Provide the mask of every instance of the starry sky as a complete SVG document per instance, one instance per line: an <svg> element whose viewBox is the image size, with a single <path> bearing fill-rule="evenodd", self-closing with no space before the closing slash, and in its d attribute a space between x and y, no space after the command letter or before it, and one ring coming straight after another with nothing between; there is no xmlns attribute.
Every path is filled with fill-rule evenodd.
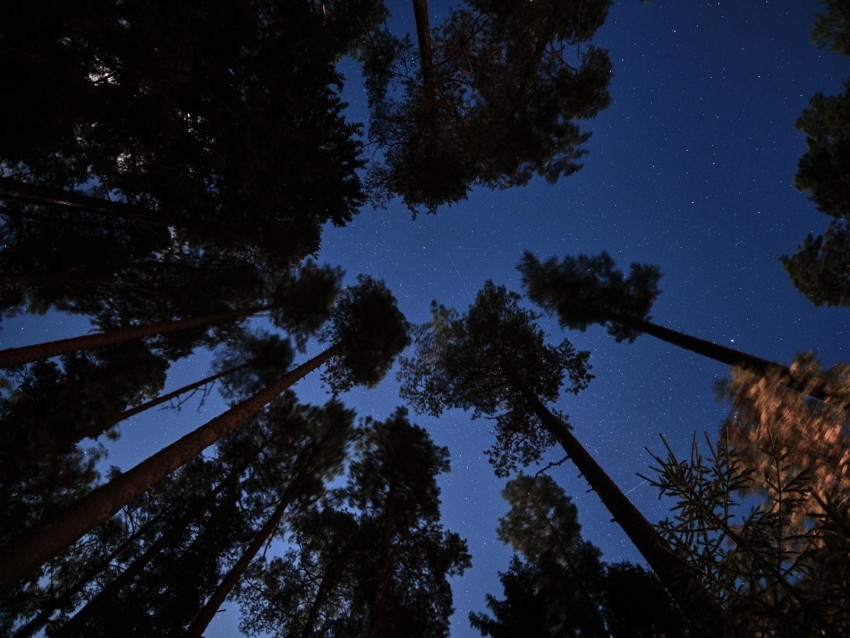
<svg viewBox="0 0 850 638"><path fill-rule="evenodd" d="M467 201L414 219L398 201L381 210L365 209L347 228L326 228L319 260L344 267L351 281L360 272L385 280L411 323L428 321L430 300L465 311L487 278L521 292L516 265L526 248L541 258L608 251L622 268L635 261L657 265L663 273L660 295L651 313L654 322L784 363L796 353L815 349L824 365L850 360L846 326L847 310L816 308L793 288L778 259L792 252L809 232L821 233L828 221L791 183L806 143L793 124L814 92L837 93L850 73L850 60L811 45L808 38L818 3L814 0L656 1L617 0L594 43L608 49L614 66L610 107L584 126L592 132L582 170L552 186L537 178L527 186L504 191L472 190ZM713 383L727 374L725 366L642 335L634 344L616 343L601 327L567 335L578 348L590 351L595 380L578 396L568 395L553 407L568 414L577 437L651 522L664 517L664 504L637 474L646 472L651 459L645 448L661 452L660 432L680 454L686 452L694 432L716 434L727 408L715 400ZM438 418L412 415L413 421L427 428L437 444L450 448L452 471L441 479L444 526L467 538L474 566L453 582L455 608L452 638L479 636L468 626L468 612L483 610L485 593L502 594L496 571L506 569L512 552L496 540L495 529L506 508L500 494L505 481L496 478L483 453L493 442L486 421L472 421L469 414L451 410ZM112 448L109 461L126 469L222 411L214 395L202 405L187 404L179 414L164 412L139 417ZM549 470L577 504L584 537L598 546L607 562L641 559L570 463ZM2 337L8 347L87 331L85 319L48 317L6 323ZM385 420L400 403L394 372L374 390L354 390L341 399L362 414ZM209 357L199 356L176 363L167 387L174 388L207 372ZM354 120L363 118L365 95L353 69L343 64L349 113ZM238 620L237 604L228 602L206 636L233 636ZM413 30L409 1L388 0L394 27ZM306 379L294 388L303 401L321 403L328 397L315 379ZM431 0L432 27L446 13L450 0ZM554 321L544 321L554 341L566 336ZM545 461L558 461L564 455L552 448Z"/></svg>

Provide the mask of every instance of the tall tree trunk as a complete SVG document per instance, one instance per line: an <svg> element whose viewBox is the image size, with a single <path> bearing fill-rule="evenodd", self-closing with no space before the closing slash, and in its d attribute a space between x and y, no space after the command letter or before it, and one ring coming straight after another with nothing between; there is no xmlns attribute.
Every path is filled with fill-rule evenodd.
<svg viewBox="0 0 850 638"><path fill-rule="evenodd" d="M788 371L786 366L731 348L724 346L658 325L642 319L636 319L625 316L614 316L612 321L640 331L677 346L686 349L730 366L746 367L756 372L764 373L772 369Z"/></svg>
<svg viewBox="0 0 850 638"><path fill-rule="evenodd" d="M260 450L231 471L207 496L190 507L154 542L128 566L53 634L52 638L74 637L84 625L102 609L113 602L115 595L135 578L167 546L174 544L187 527L212 507L217 497L225 490L235 487L240 476L254 461Z"/></svg>
<svg viewBox="0 0 850 638"><path fill-rule="evenodd" d="M116 548L84 573L75 584L45 604L38 615L22 626L13 634L11 638L28 638L47 624L55 611L70 604L75 596L79 593L100 573L115 559L164 517L165 510L149 519L128 538Z"/></svg>
<svg viewBox="0 0 850 638"><path fill-rule="evenodd" d="M763 375L771 371L778 372L787 382L789 387L803 390L802 385L795 380L790 369L785 365L687 334L658 325L645 320L618 315L612 318L612 321L640 331L661 340L727 365L747 369L758 374ZM824 385L819 385L812 389L806 391L808 395L819 400L824 400L829 394ZM844 405L845 410L850 406Z"/></svg>
<svg viewBox="0 0 850 638"><path fill-rule="evenodd" d="M381 545L379 555L376 591L371 610L368 634L369 638L379 638L389 634L385 619L387 605L386 600L389 588L392 563L391 551L392 545L392 539L395 533L395 517L397 493L395 484L392 480L388 488L386 503L384 511L384 521Z"/></svg>
<svg viewBox="0 0 850 638"><path fill-rule="evenodd" d="M223 578L216 589L198 613L185 634L190 637L200 638L220 607L237 584L262 546L269 540L279 525L285 511L297 494L298 486L315 472L314 464L320 458L325 446L325 442L332 432L327 432L320 440L311 442L306 451L299 456L293 478L280 496L277 507L238 560Z"/></svg>
<svg viewBox="0 0 850 638"><path fill-rule="evenodd" d="M685 615L699 626L720 612L716 604L686 564L676 556L667 543L574 436L566 424L549 410L521 379L514 377L513 383L542 424L560 443L562 447L617 522L674 598Z"/></svg>
<svg viewBox="0 0 850 638"><path fill-rule="evenodd" d="M103 214L110 216L133 219L167 226L170 222L155 211L139 206L106 200L78 193L20 181L9 178L0 177L0 198L34 204L49 205L88 212Z"/></svg>
<svg viewBox="0 0 850 638"><path fill-rule="evenodd" d="M194 638L201 638L204 631L214 617L218 609L241 578L256 555L264 544L269 540L280 523L284 513L292 499L293 487L284 491L274 511L263 526L257 533L251 543L242 554L239 559L222 579L218 586L187 629L186 636Z"/></svg>
<svg viewBox="0 0 850 638"><path fill-rule="evenodd" d="M433 83L433 54L431 42L431 38L430 25L427 0L412 0L420 55L420 61L424 87L427 93L431 94L434 88Z"/></svg>
<svg viewBox="0 0 850 638"><path fill-rule="evenodd" d="M337 344L288 373L264 389L215 418L79 500L41 525L18 536L0 550L0 595L40 565L70 547L76 540L108 519L123 507L133 501L175 470L257 413L270 401L339 352L341 346Z"/></svg>
<svg viewBox="0 0 850 638"><path fill-rule="evenodd" d="M190 392L210 383L251 366L257 359L252 359L251 361L235 366L214 374L142 403L119 414L114 418L103 424L86 429L74 431L65 439L60 442L51 451L60 450L70 446L84 438L96 438L105 431L123 421L150 409L163 404L183 394Z"/></svg>
<svg viewBox="0 0 850 638"><path fill-rule="evenodd" d="M0 368L7 368L72 352L94 349L135 339L161 334L171 333L207 325L215 325L239 318L246 317L267 310L274 309L275 305L265 305L225 311L154 324L130 326L104 332L14 348L10 348L0 351Z"/></svg>

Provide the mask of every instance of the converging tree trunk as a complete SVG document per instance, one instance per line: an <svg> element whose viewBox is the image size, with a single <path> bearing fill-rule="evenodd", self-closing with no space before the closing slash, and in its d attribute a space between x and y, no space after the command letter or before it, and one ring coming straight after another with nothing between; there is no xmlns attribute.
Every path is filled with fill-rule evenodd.
<svg viewBox="0 0 850 638"><path fill-rule="evenodd" d="M625 495L603 469L574 436L568 427L546 407L534 393L520 379L514 379L513 383L546 429L554 436L614 518L673 596L686 616L695 620L709 620L712 613L719 613L715 604L684 562L679 559L652 525Z"/></svg>
<svg viewBox="0 0 850 638"><path fill-rule="evenodd" d="M412 0L415 20L423 82L425 90L429 93L433 91L433 56L430 31L430 24L427 0ZM429 95L429 98L434 96Z"/></svg>
<svg viewBox="0 0 850 638"><path fill-rule="evenodd" d="M103 423L89 428L72 431L66 438L56 441L55 446L49 451L53 452L67 448L85 438L96 438L109 429L123 421L155 407L166 403L176 398L234 373L249 368L254 360L232 367L194 382L142 403L119 414L114 418ZM45 450L41 450L39 454L44 454Z"/></svg>
<svg viewBox="0 0 850 638"><path fill-rule="evenodd" d="M151 488L168 475L257 413L278 395L341 351L341 345L337 344L288 373L275 382L139 464L76 502L41 525L18 536L0 550L0 593L4 592L44 562L64 551L79 538L103 522Z"/></svg>
<svg viewBox="0 0 850 638"><path fill-rule="evenodd" d="M134 339L186 330L207 325L215 325L261 312L274 309L275 305L265 305L225 311L154 324L130 326L104 332L14 348L10 348L0 351L0 368L8 368L77 351L90 350Z"/></svg>
<svg viewBox="0 0 850 638"><path fill-rule="evenodd" d="M239 559L222 579L218 586L187 629L186 636L193 638L200 638L222 604L244 574L248 567L264 544L270 539L279 525L285 512L291 501L294 490L288 488L281 497L276 508L263 526L258 531L250 544L241 555Z"/></svg>
<svg viewBox="0 0 850 638"><path fill-rule="evenodd" d="M190 507L155 541L137 557L128 566L53 634L53 638L74 637L82 627L101 610L112 603L117 593L135 579L150 562L160 554L163 549L175 543L187 527L212 507L217 497L226 489L233 489L237 484L239 478L260 453L258 448L258 454L252 455L228 474L207 496Z"/></svg>
<svg viewBox="0 0 850 638"><path fill-rule="evenodd" d="M276 508L256 534L239 559L222 579L216 589L198 613L187 630L186 635L193 638L200 638L220 607L240 580L263 545L269 541L279 526L286 509L299 495L300 486L313 477L316 467L316 463L326 451L326 442L333 437L333 429L310 444L304 453L299 455L294 473L286 488L280 494ZM340 423L343 429L348 425Z"/></svg>

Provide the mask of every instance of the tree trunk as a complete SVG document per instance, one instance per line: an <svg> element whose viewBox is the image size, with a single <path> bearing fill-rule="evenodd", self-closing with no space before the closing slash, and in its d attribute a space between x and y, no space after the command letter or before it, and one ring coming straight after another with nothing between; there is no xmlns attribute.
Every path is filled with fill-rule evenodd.
<svg viewBox="0 0 850 638"><path fill-rule="evenodd" d="M288 373L269 386L215 418L79 500L41 525L18 536L0 550L0 595L40 565L70 547L76 540L103 522L151 488L168 475L257 413L278 395L338 353L341 347L337 344Z"/></svg>
<svg viewBox="0 0 850 638"><path fill-rule="evenodd" d="M392 539L395 533L395 527L394 520L395 516L397 495L395 483L391 480L388 490L384 514L383 532L378 564L378 580L374 599L371 611L368 635L371 638L379 638L389 634L385 625L386 607L386 600L390 582L390 574L392 566L391 550L392 546Z"/></svg>
<svg viewBox="0 0 850 638"><path fill-rule="evenodd" d="M14 348L10 348L0 351L0 368L7 368L72 352L94 349L117 343L160 334L165 334L202 326L219 324L234 319L245 317L267 310L274 309L273 304L237 309L149 325L135 325L104 332Z"/></svg>
<svg viewBox="0 0 850 638"><path fill-rule="evenodd" d="M28 638L49 622L50 618L56 610L71 603L73 598L114 560L160 520L164 515L164 511L148 520L127 539L94 566L86 571L77 581L74 585L54 598L44 606L38 615L22 626L13 634L11 638Z"/></svg>
<svg viewBox="0 0 850 638"><path fill-rule="evenodd" d="M314 462L321 456L328 433L318 441L313 441L304 453L299 456L293 478L281 495L277 507L235 564L224 577L208 600L198 613L187 630L186 635L195 638L202 638L203 633L231 591L235 587L262 546L273 534L279 525L285 511L297 493L297 488L303 481L314 473Z"/></svg>
<svg viewBox="0 0 850 638"><path fill-rule="evenodd" d="M787 385L792 388L805 391L801 384L794 379L790 369L786 366L772 361L661 326L645 320L621 316L615 316L611 320L650 335L671 344L696 353L729 366L747 369L758 374L763 375L771 371L775 371L788 381ZM828 395L827 389L823 385L819 385L807 391L808 395L819 400L824 400ZM843 409L850 407L844 404Z"/></svg>
<svg viewBox="0 0 850 638"><path fill-rule="evenodd" d="M699 625L720 613L716 603L695 577L686 564L677 557L666 542L575 437L563 421L551 413L523 381L515 378L513 383L542 424L560 443L567 454L620 526L674 598L685 616Z"/></svg>
<svg viewBox="0 0 850 638"><path fill-rule="evenodd" d="M96 438L106 430L130 418L147 410L163 404L177 397L251 366L255 360L232 367L181 387L175 390L140 404L121 413L115 418L102 426L73 432L73 440L62 441L62 448L69 446L84 438Z"/></svg>
<svg viewBox="0 0 850 638"><path fill-rule="evenodd" d="M433 90L433 54L431 42L430 25L427 0L412 0L415 20L423 82L426 92L430 94Z"/></svg>
<svg viewBox="0 0 850 638"><path fill-rule="evenodd" d="M279 525L285 511L292 499L293 488L284 492L275 510L234 565L223 578L216 589L191 623L186 632L186 636L194 638L200 638L221 605L239 581L258 552L273 534Z"/></svg>
<svg viewBox="0 0 850 638"><path fill-rule="evenodd" d="M157 212L143 207L119 202L114 202L70 191L22 182L14 179L0 177L0 199L7 199L34 204L59 206L65 208L108 215L115 217L134 219L166 226L170 223L167 219L163 219Z"/></svg>
<svg viewBox="0 0 850 638"><path fill-rule="evenodd" d="M164 548L173 543L187 527L211 508L217 496L226 489L234 487L242 474L258 455L252 455L249 459L235 468L211 491L209 495L186 510L183 515L174 522L169 529L165 532L140 555L122 572L106 586L51 636L57 638L74 636L96 613L112 602L116 594L136 577Z"/></svg>

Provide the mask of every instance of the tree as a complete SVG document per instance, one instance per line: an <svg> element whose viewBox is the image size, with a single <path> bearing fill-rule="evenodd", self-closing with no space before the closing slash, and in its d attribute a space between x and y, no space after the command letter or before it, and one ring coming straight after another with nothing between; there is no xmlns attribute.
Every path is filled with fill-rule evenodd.
<svg viewBox="0 0 850 638"><path fill-rule="evenodd" d="M850 270L847 265L850 261L850 232L845 219L832 221L825 233L816 237L810 234L792 257L783 256L781 260L794 284L815 305L850 306Z"/></svg>
<svg viewBox="0 0 850 638"><path fill-rule="evenodd" d="M787 449L777 437L763 450L772 462L757 473L723 436L715 445L706 436L707 452L703 453L694 439L689 459L679 459L665 441L666 454L655 456L654 477L648 479L663 495L673 498L672 517L661 522L658 527L666 539L689 564L723 609L714 617L713 635L748 636L759 634L782 636L845 636L848 626L846 597L848 578L847 550L850 543L850 530L846 494L826 505L824 513L814 519L810 531L801 536L795 523L805 513L807 492L811 489L806 476L795 470ZM736 496L743 490L752 489L754 481L767 499L761 507L750 507Z"/></svg>
<svg viewBox="0 0 850 638"><path fill-rule="evenodd" d="M218 8L191 2L167 13L146 0L109 3L95 12L85 7L42 0L29 9L10 12L7 24L8 39L0 60L0 82L17 89L0 113L5 128L0 158L15 174L58 189L86 183L94 196L117 195L126 203L150 207L172 224L181 241L226 243L235 237L251 237L250 245L286 260L316 252L322 223L346 224L364 199L356 171L361 165L354 127L344 122L339 94L341 78L334 68L340 45L328 37L345 31L339 27L326 33L323 16L304 1L240 3ZM39 82L24 82L31 73Z"/></svg>
<svg viewBox="0 0 850 638"><path fill-rule="evenodd" d="M297 368L285 374L273 383L96 490L51 519L19 536L0 550L0 589L5 590L40 564L101 523L222 437L236 428L297 381L326 362L331 362L323 378L336 389L347 389L358 383L374 385L389 368L393 358L408 342L406 321L396 307L394 297L381 282L361 276L357 285L350 288L343 294L335 307L330 326L325 331L325 337L337 339L333 345Z"/></svg>
<svg viewBox="0 0 850 638"><path fill-rule="evenodd" d="M711 613L712 605L686 568L647 521L573 435L569 425L546 408L543 400L556 400L565 376L569 379L569 391L577 393L588 384L587 353L578 351L566 340L556 347L547 344L544 333L535 325L536 314L519 307L519 296L488 281L465 316L433 303L432 321L417 332L415 358L402 359L402 394L416 409L436 414L449 407L473 409L473 416L489 415L495 420L496 442L489 454L498 474L505 475L517 465L537 461L546 447L558 442L686 613L696 621Z"/></svg>
<svg viewBox="0 0 850 638"><path fill-rule="evenodd" d="M723 430L728 442L736 451L742 464L753 471L753 483L750 488L760 494L764 488L760 478L771 472L775 463L776 447L781 448L788 473L806 478L807 491L797 511L798 518L793 521L797 531L803 532L811 524L807 517L816 512L824 513L825 504L834 501L850 491L850 441L846 429L846 406L850 401L850 367L841 363L827 371L823 370L812 354L797 356L790 368L796 387L804 388L827 382L831 388L824 401L812 401L805 393L790 389L778 374L756 375L740 370L733 370L729 382L723 386L723 395L731 401L731 411ZM778 496L770 491L767 496L772 500Z"/></svg>
<svg viewBox="0 0 850 638"><path fill-rule="evenodd" d="M607 86L611 76L608 53L593 46L583 47L605 20L610 0L564 4L552 1L503 3L478 0L453 10L445 22L432 32L427 22L427 2L414 2L421 63L418 74L408 73L402 63L410 42L396 40L395 48L403 52L397 65L398 89L390 90L378 80L369 85L371 114L370 135L385 150L384 164L375 168L373 179L390 195L401 195L410 208L432 211L439 205L463 199L473 183L503 188L527 183L535 173L552 182L581 168L576 160L586 152L580 148L590 135L581 131L576 122L593 116L608 105Z"/></svg>
<svg viewBox="0 0 850 638"><path fill-rule="evenodd" d="M275 308L269 305L235 309L150 325L130 326L109 331L14 348L10 348L0 351L0 367L9 368L60 355L98 348L114 344L118 344L135 339L213 325L247 317Z"/></svg>
<svg viewBox="0 0 850 638"><path fill-rule="evenodd" d="M795 187L808 194L819 211L833 218L827 231L822 235L809 235L793 257L783 256L781 260L795 287L816 305L850 306L850 284L848 280L847 256L850 252L850 243L846 226L850 213L850 137L850 80L847 80L844 92L834 96L816 94L796 122L796 127L806 135L806 153L801 157L794 180ZM816 17L811 39L820 46L831 49L845 55L850 55L850 21L847 8L843 3L835 0L821 0L826 10Z"/></svg>
<svg viewBox="0 0 850 638"><path fill-rule="evenodd" d="M354 413L337 402L331 402L321 409L297 406L291 400L276 402L266 416L265 428L268 433L268 442L265 446L269 451L258 473L254 478L256 484L248 486L252 499L257 498L258 487L267 482L266 489L274 494L271 499L274 509L189 625L185 635L200 637L220 606L236 586L263 545L269 543L280 525L285 512L294 503L302 502L302 508L311 500L318 498L324 489L324 483L340 472L345 459L347 449L356 434L353 425Z"/></svg>
<svg viewBox="0 0 850 638"><path fill-rule="evenodd" d="M493 618L477 613L470 614L470 624L485 636L508 637L521 634L544 638L591 636L623 638L651 638L661 633L669 638L682 635L682 619L658 579L638 566L627 563L605 565L601 562L599 549L582 539L575 506L561 488L547 475L528 476L520 475L507 484L502 496L511 504L508 513L500 519L498 531L500 539L522 555L524 560L514 555L507 572L499 573L506 599L500 601L491 595L487 595L487 605L493 613Z"/></svg>
<svg viewBox="0 0 850 638"><path fill-rule="evenodd" d="M838 0L820 0L825 10L816 16L812 33L812 41L821 47L829 48L844 55L850 55L850 13L846 4Z"/></svg>
<svg viewBox="0 0 850 638"><path fill-rule="evenodd" d="M85 436L96 436L111 426L126 407L158 391L164 382L167 362L152 352L140 340L105 347L94 352L80 352L63 355L59 362L39 361L16 371L17 386L0 399L0 435L6 443L0 453L0 483L12 478L36 458L64 450Z"/></svg>
<svg viewBox="0 0 850 638"><path fill-rule="evenodd" d="M745 368L757 374L776 373L792 383L792 374L787 366L747 353L711 342L652 323L648 319L649 310L659 291L657 285L661 274L655 266L631 264L629 276L625 278L607 253L594 256L565 257L559 262L553 257L541 263L531 252L525 252L519 267L529 299L550 313L556 313L562 327L584 330L591 324L605 325L608 331L619 341L627 340L631 342L641 334L645 333L677 346L733 367ZM823 399L828 389L828 383L812 384L806 391L812 398Z"/></svg>
<svg viewBox="0 0 850 638"><path fill-rule="evenodd" d="M547 605L551 635L587 635L604 636L607 632L600 611L603 570L598 549L581 537L577 508L565 493L550 477L543 475L533 477L520 475L506 485L503 496L510 506L508 513L501 518L497 532L500 539L522 555L533 568L538 586Z"/></svg>
<svg viewBox="0 0 850 638"><path fill-rule="evenodd" d="M484 636L495 638L511 638L521 635L530 638L560 638L560 636L569 636L567 627L560 634L548 617L551 613L549 599L541 589L533 569L514 555L506 572L499 572L499 579L503 587L505 599L501 601L491 594L486 594L486 604L492 614L492 618L483 613L471 612L469 616L470 625Z"/></svg>
<svg viewBox="0 0 850 638"><path fill-rule="evenodd" d="M301 636L395 635L414 636L447 636L452 594L446 577L461 573L469 562L464 541L439 525L439 493L435 477L448 469L446 449L435 446L423 429L409 423L404 410L399 409L383 423L367 420L357 443L347 482L321 508L306 512L292 523L294 547L283 560L277 558L251 575L253 585L242 590L243 630L250 635L267 634Z"/></svg>

